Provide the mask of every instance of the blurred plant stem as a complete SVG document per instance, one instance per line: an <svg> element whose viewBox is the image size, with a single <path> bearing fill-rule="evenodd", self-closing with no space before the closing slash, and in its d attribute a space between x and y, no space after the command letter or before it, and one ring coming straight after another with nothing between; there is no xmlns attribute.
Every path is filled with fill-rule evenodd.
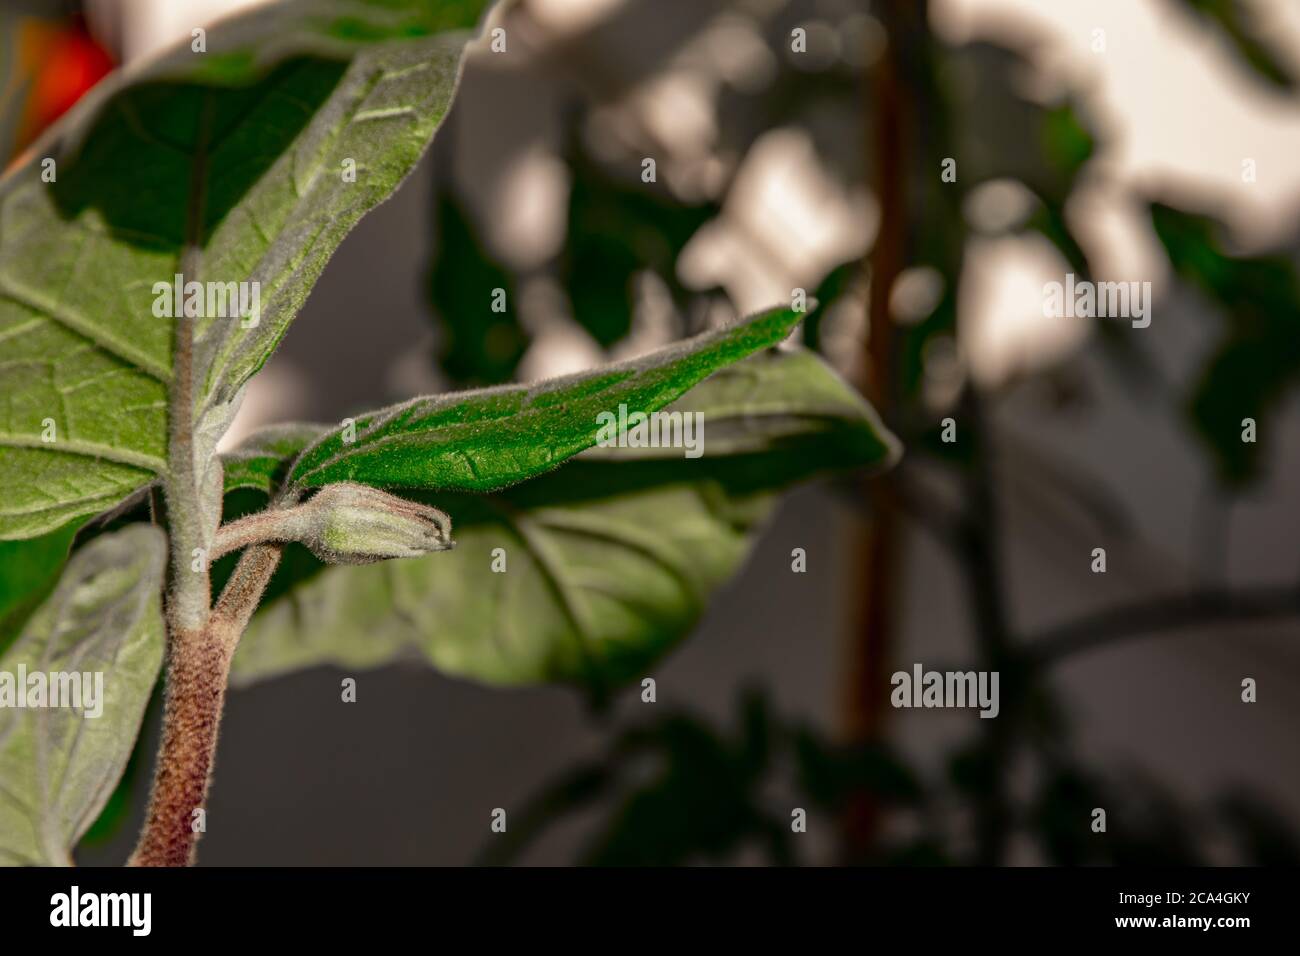
<svg viewBox="0 0 1300 956"><path fill-rule="evenodd" d="M1234 590L1215 588L1190 593L1135 602L1074 619L1034 635L1027 643L1031 660L1037 667L1053 664L1077 653L1129 638L1154 635L1165 631L1201 627L1217 623L1239 623L1300 616L1300 582L1288 585Z"/></svg>
<svg viewBox="0 0 1300 956"><path fill-rule="evenodd" d="M1001 554L998 509L990 461L991 445L981 399L973 386L967 385L961 405L961 424L975 449L963 477L965 515L961 522L961 568L969 595L982 669L1001 674L1002 709L997 720L981 721L990 768L986 786L976 799L976 864L993 866L1001 861L1006 840L1012 826L1011 807L1005 791L1017 727L1029 690L1023 679L1024 670L1016 646L1010 639L1006 603L1001 577Z"/></svg>
<svg viewBox="0 0 1300 956"><path fill-rule="evenodd" d="M891 0L878 8L888 42L871 75L868 120L869 171L881 209L880 226L870 256L866 394L889 424L903 434L908 448L920 445L913 423L924 419L917 392L900 382L901 350L889 303L897 278L913 260L933 260L953 290L961 277L964 242L961 208L963 186L956 180L935 186L943 157L953 156L947 99L938 81L935 42L928 29L928 3ZM956 411L964 454L957 465L961 500L952 539L971 607L981 669L1002 673L1004 706L1002 718L983 728L982 757L987 777L976 799L976 863L998 863L1012 822L1004 787L1026 689L1020 677L1026 672L1010 638L1002 581L997 502L989 458L990 446L981 396L968 381ZM846 735L853 745L883 740L893 653L892 635L902 579L901 477L896 471L869 485L870 524L860 545L863 584L853 618L844 719ZM879 842L881 804L865 790L848 801L844 818L844 859L851 862L869 859Z"/></svg>
<svg viewBox="0 0 1300 956"><path fill-rule="evenodd" d="M891 375L896 353L889 307L890 292L906 258L908 224L907 147L914 110L910 94L914 86L905 74L925 43L926 1L889 0L878 10L888 41L868 79L869 95L864 96L868 176L880 204L880 226L866 264L870 271L865 392L888 424L897 419L897 389ZM894 483L888 474L869 484L870 522L858 543L862 585L851 619L851 637L847 655L843 710L844 732L852 745L882 738L889 684L890 648L901 553ZM843 818L845 859L861 859L871 850L879 827L880 804L871 793L863 791L849 800Z"/></svg>

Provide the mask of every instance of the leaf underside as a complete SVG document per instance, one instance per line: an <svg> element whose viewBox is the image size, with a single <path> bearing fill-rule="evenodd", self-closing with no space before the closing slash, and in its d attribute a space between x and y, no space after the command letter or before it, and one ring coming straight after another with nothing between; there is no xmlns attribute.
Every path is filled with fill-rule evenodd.
<svg viewBox="0 0 1300 956"><path fill-rule="evenodd" d="M70 863L71 849L102 809L127 763L163 659L164 631L160 602L166 547L163 532L149 525L139 524L95 540L76 553L49 599L33 614L20 636L0 658L0 769L0 864L55 865ZM102 673L102 714L92 718L70 707L20 708L4 694L24 692L16 683L25 667L30 692L31 674L81 674L83 693L93 686L84 676Z"/></svg>

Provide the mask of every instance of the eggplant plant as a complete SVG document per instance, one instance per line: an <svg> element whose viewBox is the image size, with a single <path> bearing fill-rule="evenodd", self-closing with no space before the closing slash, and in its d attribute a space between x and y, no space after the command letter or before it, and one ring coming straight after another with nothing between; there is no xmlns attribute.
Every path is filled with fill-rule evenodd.
<svg viewBox="0 0 1300 956"><path fill-rule="evenodd" d="M784 343L802 314L777 307L637 359L550 381L415 398L327 425L287 423L260 430L230 452L217 452L251 379L273 353L335 249L362 215L392 194L426 149L453 99L466 43L499 37L501 14L471 0L288 0L223 23L148 64L112 75L46 134L0 185L0 862L64 865L122 777L154 686L164 681L163 727L145 824L130 863L179 866L194 862L227 687L328 663L351 671L414 655L445 673L500 686L559 681L605 691L635 678L690 630L712 591L736 570L783 487L828 471L887 467L898 447L862 398L812 353ZM701 423L693 453L672 440L686 419Z"/></svg>

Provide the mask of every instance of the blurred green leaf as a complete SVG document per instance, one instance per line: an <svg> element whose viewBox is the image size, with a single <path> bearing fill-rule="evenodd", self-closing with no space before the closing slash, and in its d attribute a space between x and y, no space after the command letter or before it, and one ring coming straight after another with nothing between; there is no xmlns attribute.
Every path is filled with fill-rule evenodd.
<svg viewBox="0 0 1300 956"><path fill-rule="evenodd" d="M1044 110L1041 119L1042 127L1043 153L1049 164L1070 178L1076 175L1092 156L1095 150L1095 140L1072 103L1067 102Z"/></svg>
<svg viewBox="0 0 1300 956"><path fill-rule="evenodd" d="M1154 783L1137 773L1127 773L1121 782L1108 780L1074 765L1060 764L1048 769L1026 821L1051 865L1185 866L1206 864L1193 837L1195 823L1188 811ZM1094 832L1094 809L1105 809L1105 832Z"/></svg>
<svg viewBox="0 0 1300 956"><path fill-rule="evenodd" d="M1212 219L1153 202L1151 210L1154 228L1178 277L1205 296L1224 316L1226 332L1206 365L1189 399L1192 424L1213 452L1219 474L1226 483L1240 484L1257 476L1262 450L1268 447L1269 423L1284 397L1300 380L1300 287L1294 262L1285 255L1238 257L1224 251L1217 224ZM1244 418L1256 420L1256 442L1242 441Z"/></svg>
<svg viewBox="0 0 1300 956"><path fill-rule="evenodd" d="M801 788L817 806L839 813L852 795L865 792L886 802L898 804L917 804L923 799L923 789L920 781L910 767L888 746L878 743L849 746L827 744L808 729L800 729L795 735L794 743Z"/></svg>
<svg viewBox="0 0 1300 956"><path fill-rule="evenodd" d="M0 653L4 652L32 612L46 598L57 582L75 536L83 521L73 521L56 530L39 537L13 541L0 541Z"/></svg>
<svg viewBox="0 0 1300 956"><path fill-rule="evenodd" d="M1095 138L1073 100L1047 106L1027 99L1021 91L1021 76L1030 67L1021 53L991 43L979 42L954 48L935 42L929 46L931 81L917 83L918 108L928 117L925 134L913 146L922 156L908 165L909 215L909 266L927 266L939 272L944 286L937 306L919 322L896 329L899 392L915 406L925 405L926 360L932 345L944 337L958 337L958 296L963 274L968 235L966 198L978 187L995 180L1011 180L1023 186L1035 199L1026 221L1007 227L1023 232L1037 232L1053 243L1079 274L1087 274L1086 257L1063 212L1078 175L1095 151ZM904 436L914 442L932 416L922 411ZM949 157L957 161L956 182L944 182L938 174ZM955 449L950 446L935 449L949 456Z"/></svg>
<svg viewBox="0 0 1300 956"><path fill-rule="evenodd" d="M444 189L437 200L437 247L430 279L433 308L440 327L439 359L442 370L459 386L497 385L512 380L528 344L516 310L516 279L485 247L455 195Z"/></svg>
<svg viewBox="0 0 1300 956"><path fill-rule="evenodd" d="M574 317L604 348L612 345L630 332L635 296L633 277L643 270L651 270L663 280L680 306L687 294L676 275L676 256L699 228L719 212L714 203L688 203L675 198L663 185L615 178L575 144L570 157L573 178L568 211L568 233L559 266L560 280L568 291Z"/></svg>
<svg viewBox="0 0 1300 956"><path fill-rule="evenodd" d="M527 804L521 814L523 826L505 840L496 840L484 850L483 864L510 863L550 827L612 795L614 808L588 837L580 854L580 864L600 866L675 866L705 861L724 862L745 846L759 845L778 865L791 862L789 821L764 808L763 787L771 763L770 718L763 698L751 694L742 699L740 733L733 739L688 713L675 713L619 733L602 757L567 773Z"/></svg>
<svg viewBox="0 0 1300 956"><path fill-rule="evenodd" d="M967 191L988 180L1008 178L1021 182L1037 195L1063 200L1068 194L1074 178L1094 152L1094 138L1072 102L1046 106L1026 98L1021 92L1021 77L1029 65L1020 53L998 45L980 42L954 48L940 47L937 62L941 88L948 101L945 115L952 121L950 155L958 159L958 180ZM939 168L936 156L935 165L924 170L928 176Z"/></svg>
<svg viewBox="0 0 1300 956"><path fill-rule="evenodd" d="M812 350L821 350L822 346L823 323L828 313L838 300L852 288L854 279L864 274L865 267L862 259L854 259L834 267L822 280L811 297L816 300L816 305L808 313L803 325L803 344Z"/></svg>
<svg viewBox="0 0 1300 956"><path fill-rule="evenodd" d="M1250 9L1239 0L1180 0L1182 7L1200 16L1202 22L1221 30L1240 58L1263 79L1281 90L1292 92L1296 89L1296 79L1264 41L1256 24L1252 23Z"/></svg>
<svg viewBox="0 0 1300 956"><path fill-rule="evenodd" d="M741 757L748 748L743 740L739 747L693 719L675 716L644 732L643 744L654 751L656 766L650 779L625 795L605 827L591 838L581 857L581 864L601 866L674 866L705 860L720 862L754 838L772 849L778 861L786 861L789 825L762 808L759 796L762 768ZM637 742L624 739L624 748Z"/></svg>

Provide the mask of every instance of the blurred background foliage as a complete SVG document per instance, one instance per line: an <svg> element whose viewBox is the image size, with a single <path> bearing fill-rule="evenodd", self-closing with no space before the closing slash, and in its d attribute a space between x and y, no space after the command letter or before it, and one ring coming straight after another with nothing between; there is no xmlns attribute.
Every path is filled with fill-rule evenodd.
<svg viewBox="0 0 1300 956"><path fill-rule="evenodd" d="M960 303L974 239L1041 236L1080 280L1097 274L1069 206L1087 182L1104 131L1084 105L1087 89L1036 89L1024 45L980 40L952 46L935 34L926 0L731 0L666 6L685 23L673 43L623 63L608 58L627 3L573 4L571 22L554 3L518 2L509 36L565 77L556 152L539 165L561 201L552 240L510 250L493 231L495 207L454 174L451 161L438 166L428 219L433 251L425 282L432 332L427 363L439 381L460 387L524 380L642 351L756 308L710 259L745 254L752 277L798 276L780 297L808 294L803 338L872 399L909 451L905 465L873 489L848 481L837 490L871 516L860 587L861 620L842 668L849 678L843 731L836 736L781 716L763 688L745 694L728 729L684 709L610 727L602 754L554 776L483 850L481 863L515 862L550 831L581 819L586 833L576 862L610 865L710 862L953 864L1004 862L1026 844L1040 861L1065 864L1300 862L1295 832L1282 815L1248 792L1227 792L1208 806L1189 806L1134 767L1120 777L1091 768L1075 747L1066 710L1032 641L1012 627L1000 567L998 500L1009 492L992 466L987 406L1012 379L1032 374L1066 403L1080 399L1062 351L1013 376L981 375ZM1125 323L1099 322L1094 331L1115 375L1197 435L1223 495L1243 495L1260 479L1277 431L1268 427L1300 379L1300 298L1294 234L1264 251L1241 252L1215 213L1153 194L1140 200L1173 277L1156 309L1175 315L1184 295L1204 300L1215 320L1214 345L1192 382L1171 382ZM964 577L976 637L962 666L1002 672L1002 713L946 755L938 775L913 766L889 741L886 664L897 657L886 613L897 585L877 570L897 557L895 514L932 532ZM128 60L130 43L110 27L113 4L11 0L2 11L0 149L12 158L115 61ZM1189 18L1231 50L1242 72L1275 95L1294 96L1297 79L1240 0L1159 0L1165 16ZM748 162L777 144L808 149L822 178L811 194L819 221L789 229L775 214ZM1048 462L1043 473L1082 509L1127 528L1122 506ZM707 116L673 81L699 74L703 62L716 76ZM793 840L789 807L803 807L835 840ZM454 157L466 94L460 97L435 149ZM1253 608L1249 595L1205 601L1228 620ZM115 798L90 838L111 835L127 801ZM1108 807L1109 840L1090 839L1092 808ZM954 500L927 497L935 472L959 490ZM946 418L959 422L961 442L939 440ZM1258 441L1241 441L1242 419L1258 422ZM529 179L514 200L528 202L543 188ZM510 94L527 98L526 73ZM464 89L479 79L471 63Z"/></svg>
<svg viewBox="0 0 1300 956"><path fill-rule="evenodd" d="M602 757L561 775L539 793L508 835L485 846L482 863L518 860L548 829L611 802L615 809L593 826L578 863L614 865L729 861L810 862L791 839L791 820L772 806L801 806L846 834L818 859L871 864L958 864L1004 862L1013 841L1028 842L1043 861L1057 864L1206 863L1205 842L1221 837L1238 861L1298 863L1297 841L1280 815L1247 795L1229 794L1210 807L1188 807L1136 769L1119 779L1092 771L1073 752L1067 723L1045 674L1031 666L1001 607L1000 583L978 566L996 560L997 527L983 505L997 494L981 438L983 389L936 359L962 354L958 296L972 225L971 199L991 184L1017 197L1000 233L1047 239L1080 281L1095 275L1067 209L1100 136L1070 89L1049 100L1026 95L1024 53L986 41L950 47L928 29L925 3L880 1L872 3L776 3L746 22L765 49L789 49L793 30L822 15L841 41L841 56L810 67L796 56L776 55L764 83L724 85L716 100L714 155L729 158L705 195L662 181L665 149L642 126L596 157L589 145L608 106L596 77L577 81L564 105L567 130L560 156L570 183L561 242L549 257L517 269L493 252L470 223L471 200L442 176L433 217L438 235L430 285L442 370L458 384L490 384L513 379L545 324L487 309L495 288L514 304L525 284L541 275L559 292L547 302L607 353L634 333L646 273L663 290L670 338L745 310L721 284L683 281L682 250L727 208L747 155L771 129L800 129L843 192L895 190L901 206L897 221L884 214L871 248L809 276L809 312L802 335L873 397L910 452L894 492L912 495L908 474L917 460L951 470L965 493L945 532L971 577L980 634L974 665L1003 671L1004 713L947 758L947 774L929 780L891 749L880 712L839 741L780 720L761 691L745 696L730 734L682 711L619 731ZM1263 434L1283 396L1300 381L1300 297L1291 248L1249 258L1230 253L1214 218L1151 198L1145 208L1178 282L1208 299L1220 319L1219 344L1185 395L1171 389L1126 323L1098 322L1096 331L1117 375L1140 393L1152 391L1199 436L1225 491L1240 492L1257 476L1269 442L1242 443L1242 418L1255 418ZM1182 5L1228 42L1259 80L1291 93L1294 82L1236 2L1188 0ZM877 343L870 287L883 263L895 290L904 273L925 287L910 315ZM1034 765L1034 784L1014 795L1007 780L1026 756ZM1095 807L1109 807L1109 839L1098 842L1085 824ZM953 414L970 437L955 444L939 441L942 421ZM878 508L905 505L850 486L844 490ZM645 158L657 158L661 182L644 182ZM596 28L568 45L599 45ZM912 502L934 522L942 507ZM1078 506L1093 507L1089 490L1080 486ZM940 175L948 158L956 159L956 177Z"/></svg>
<svg viewBox="0 0 1300 956"><path fill-rule="evenodd" d="M834 827L865 790L889 812L889 821L868 851L840 862L868 865L963 865L981 862L962 825L962 810L986 800L993 772L988 752L978 745L951 753L944 774L930 780L886 743L835 744L807 726L781 719L761 691L741 697L732 729L721 729L687 712L674 712L619 731L603 755L557 776L515 814L508 833L485 844L480 865L516 863L551 828L602 808L575 862L584 865L682 865L739 861L777 865L820 862L805 851L793 828L793 806L807 814L807 831ZM1206 865L1215 862L1201 850L1207 836L1229 846L1237 859L1260 865L1296 865L1300 853L1294 834L1278 813L1247 794L1232 791L1208 807L1190 807L1133 767L1120 779L1100 775L1071 758L1064 733L1039 739L1044 774L1006 820L1009 836L1032 843L1042 862L1053 865ZM1097 840L1081 820L1090 820L1096 807L1108 808L1108 840Z"/></svg>

